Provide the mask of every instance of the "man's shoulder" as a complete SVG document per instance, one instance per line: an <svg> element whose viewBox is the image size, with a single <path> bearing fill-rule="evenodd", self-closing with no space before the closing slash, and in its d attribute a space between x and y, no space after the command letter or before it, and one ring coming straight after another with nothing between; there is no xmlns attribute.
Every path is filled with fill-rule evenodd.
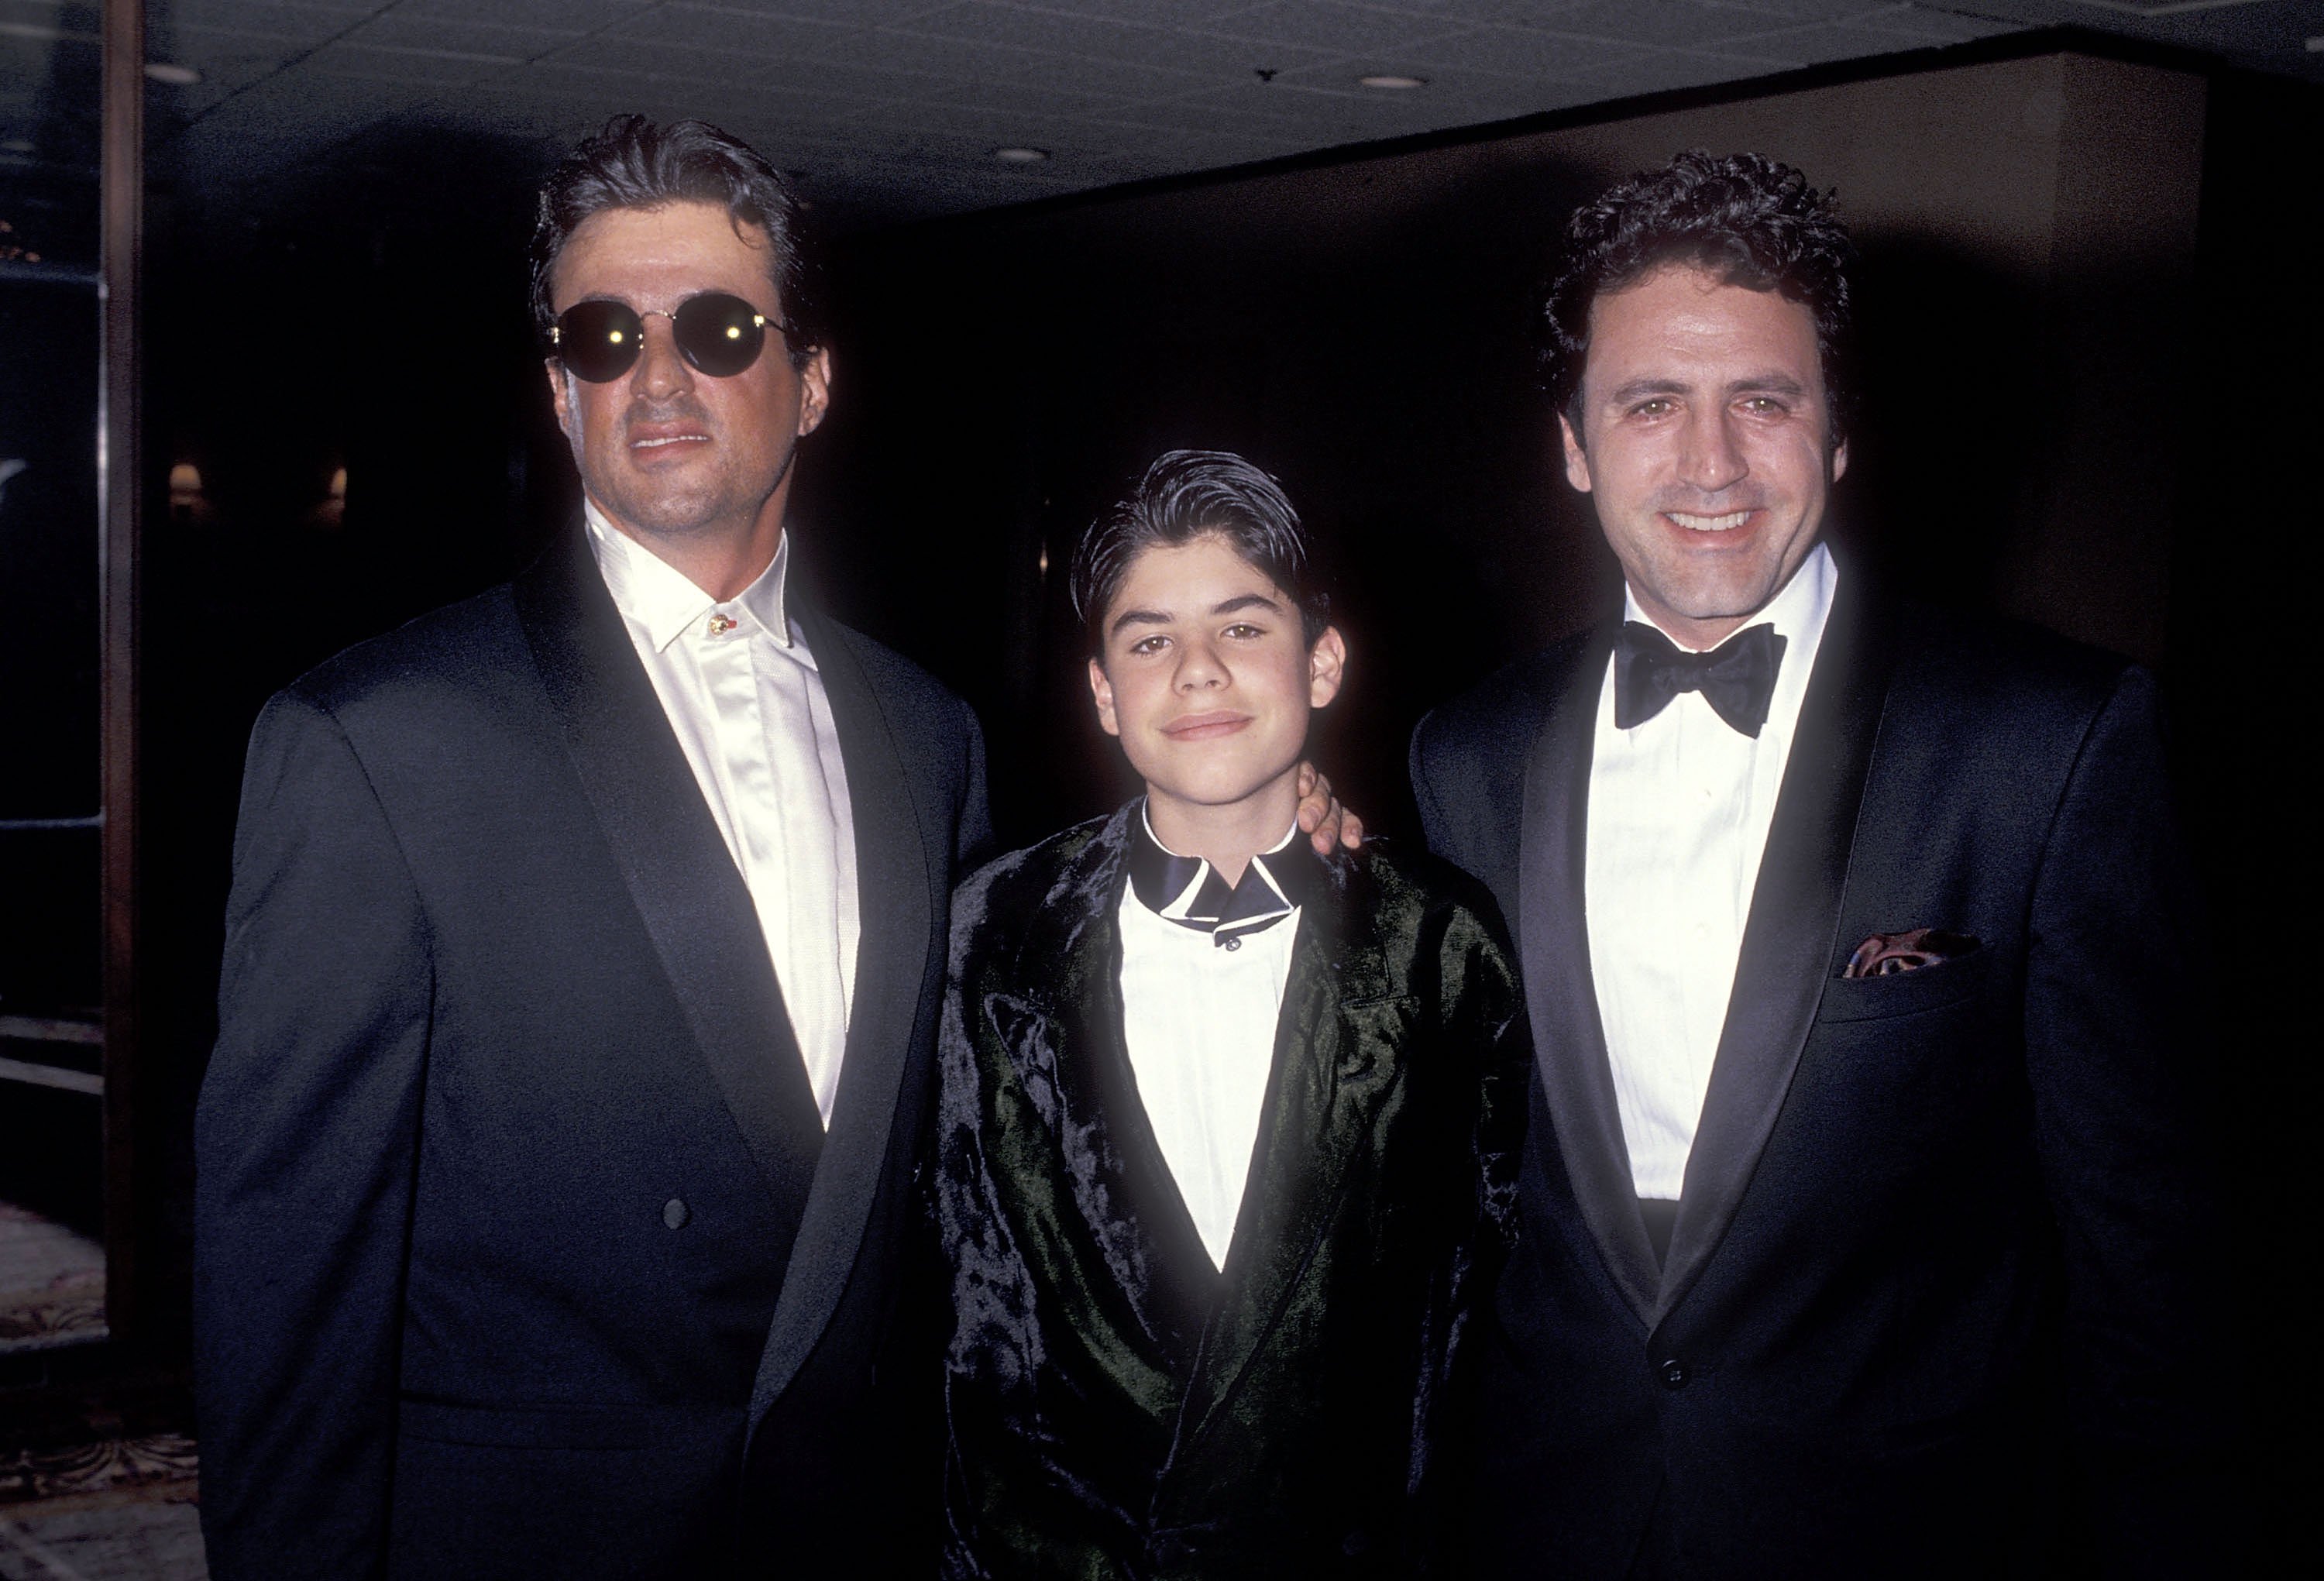
<svg viewBox="0 0 2324 1581"><path fill-rule="evenodd" d="M2078 730L2125 688L2151 688L2151 676L2129 659L2021 620L1906 602L1896 604L1888 617L1894 637L1889 699L1895 717L1977 730L2014 724L2018 730Z"/></svg>
<svg viewBox="0 0 2324 1581"><path fill-rule="evenodd" d="M523 658L526 649L511 586L505 584L420 616L394 630L350 647L306 673L277 694L276 703L301 703L334 715L416 702L438 707L449 693L475 693L493 687Z"/></svg>
<svg viewBox="0 0 2324 1581"><path fill-rule="evenodd" d="M1578 677L1578 667L1593 645L1594 629L1586 629L1504 666L1424 715L1415 732L1413 751L1416 762L1519 751L1532 727L1546 719Z"/></svg>

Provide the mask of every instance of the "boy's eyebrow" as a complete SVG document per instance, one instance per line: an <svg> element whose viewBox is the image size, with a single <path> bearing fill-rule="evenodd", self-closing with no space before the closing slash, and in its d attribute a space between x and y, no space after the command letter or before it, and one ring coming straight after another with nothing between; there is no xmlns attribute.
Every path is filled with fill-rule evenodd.
<svg viewBox="0 0 2324 1581"><path fill-rule="evenodd" d="M1231 598L1213 607L1212 613L1213 617L1220 616L1255 607L1280 612L1282 606L1272 598L1261 593L1252 593Z"/></svg>
<svg viewBox="0 0 2324 1581"><path fill-rule="evenodd" d="M1119 612L1108 625L1108 633L1118 633L1126 627L1133 625L1168 625L1175 618L1167 611L1147 609L1131 608Z"/></svg>

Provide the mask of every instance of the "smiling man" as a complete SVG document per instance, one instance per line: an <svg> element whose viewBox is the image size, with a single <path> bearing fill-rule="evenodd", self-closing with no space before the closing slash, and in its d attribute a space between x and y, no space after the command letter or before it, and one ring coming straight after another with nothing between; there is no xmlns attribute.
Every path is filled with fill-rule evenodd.
<svg viewBox="0 0 2324 1581"><path fill-rule="evenodd" d="M1796 171L1758 157L1689 154L1617 187L1575 214L1544 311L1567 478L1590 497L1625 581L1623 617L1519 664L1427 718L1414 738L1413 779L1432 846L1489 884L1517 931L1536 1058L1517 1248L1483 1331L1484 1482L1473 1522L1485 1576L1759 1577L2217 1573L2227 1533L2211 1515L2217 1402L2208 1397L2189 1082L2201 1042L2190 1015L2190 908L2168 807L2152 679L2135 668L2026 630L1975 622L1886 598L1822 542L1847 456L1850 247L1835 211Z"/></svg>
<svg viewBox="0 0 2324 1581"><path fill-rule="evenodd" d="M919 1202L910 1188L926 1113L953 871L987 830L982 750L970 711L917 667L822 615L798 587L786 513L797 445L825 415L831 376L790 197L765 160L708 126L622 118L574 151L543 188L531 262L549 396L583 479L586 520L518 580L342 655L272 699L253 737L235 849L218 1038L198 1116L197 1380L210 1574L219 1577L652 1577L908 1573L931 1562L938 1479L936 1315L910 1296Z"/></svg>
<svg viewBox="0 0 2324 1581"><path fill-rule="evenodd" d="M1392 857L1375 846L1320 859L1294 826L1295 779L1312 712L1338 695L1346 657L1302 526L1274 479L1227 453L1170 452L1083 541L1071 585L1091 638L1090 681L1098 716L1147 785L1127 807L992 864L961 887L942 1040L936 1198L958 1312L946 1379L948 1576L1215 1581L1236 1576L1390 1576L1443 1573L1454 1489L1467 1317L1506 1230L1525 1048L1514 972L1473 884L1421 852Z"/></svg>

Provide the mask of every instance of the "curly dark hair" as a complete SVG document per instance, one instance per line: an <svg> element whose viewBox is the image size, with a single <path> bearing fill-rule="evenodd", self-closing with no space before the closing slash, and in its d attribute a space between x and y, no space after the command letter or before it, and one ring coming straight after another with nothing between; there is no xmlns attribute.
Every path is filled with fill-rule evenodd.
<svg viewBox="0 0 2324 1581"><path fill-rule="evenodd" d="M1598 295L1630 286L1663 266L1676 263L1705 270L1729 284L1776 291L1810 309L1815 322L1833 446L1843 440L1854 395L1847 373L1855 252L1832 192L1819 192L1798 170L1753 152L1717 156L1693 150L1677 155L1661 170L1636 174L1576 210L1567 224L1555 272L1545 291L1541 311L1543 381L1560 411L1581 433L1580 389L1589 343L1591 308Z"/></svg>
<svg viewBox="0 0 2324 1581"><path fill-rule="evenodd" d="M1149 547L1176 547L1210 533L1223 537L1240 556L1291 598L1301 612L1304 638L1311 648L1330 623L1331 596L1313 538L1276 478L1236 454L1222 451L1176 450L1158 455L1124 497L1086 530L1074 556L1068 584L1074 611L1084 625L1092 655L1102 656L1104 618L1138 555Z"/></svg>
<svg viewBox="0 0 2324 1581"><path fill-rule="evenodd" d="M747 224L764 230L772 244L771 272L790 361L799 367L825 342L817 272L805 237L798 205L780 172L750 146L708 123L692 119L660 126L642 115L626 115L611 118L602 132L579 142L552 170L540 191L536 223L530 248L531 314L544 343L555 320L550 299L556 260L579 226L598 213L618 208L653 209L676 202L699 201L724 206L737 226Z"/></svg>

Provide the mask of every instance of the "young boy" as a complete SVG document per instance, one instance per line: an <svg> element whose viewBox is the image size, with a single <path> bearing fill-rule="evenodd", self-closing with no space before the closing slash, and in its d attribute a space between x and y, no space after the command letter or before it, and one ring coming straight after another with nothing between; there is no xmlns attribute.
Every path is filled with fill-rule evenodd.
<svg viewBox="0 0 2324 1581"><path fill-rule="evenodd" d="M1231 454L1181 451L1163 455L1080 546L1071 587L1093 648L1089 677L1099 720L1147 783L1143 798L983 869L954 899L952 967L943 1029L936 1198L958 1319L948 1356L948 1575L1016 1578L1415 1575L1438 1568L1461 1331L1509 1217L1526 1043L1516 978L1480 889L1423 855L1364 849L1320 859L1295 828L1295 780L1312 713L1338 693L1346 656L1297 518L1273 478Z"/></svg>

